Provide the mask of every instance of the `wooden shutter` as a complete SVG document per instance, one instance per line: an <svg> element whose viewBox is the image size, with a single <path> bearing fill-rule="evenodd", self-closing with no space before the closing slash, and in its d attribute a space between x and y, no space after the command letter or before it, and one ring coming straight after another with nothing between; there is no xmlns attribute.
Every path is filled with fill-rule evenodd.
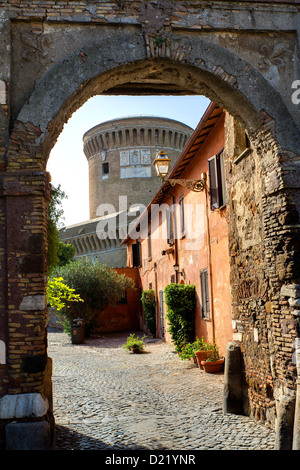
<svg viewBox="0 0 300 470"><path fill-rule="evenodd" d="M180 214L180 237L183 237L185 234L185 225L184 208L184 198L182 195L179 200Z"/></svg>
<svg viewBox="0 0 300 470"><path fill-rule="evenodd" d="M166 212L167 224L167 238L169 245L172 245L174 242L174 228L173 215L173 211L172 207L169 207Z"/></svg>
<svg viewBox="0 0 300 470"><path fill-rule="evenodd" d="M217 164L217 160L216 156L215 156L208 160L209 185L209 189L211 205L211 209L213 210L219 207L219 196L218 179Z"/></svg>
<svg viewBox="0 0 300 470"><path fill-rule="evenodd" d="M148 260L151 260L152 255L151 246L151 232L149 232L148 235Z"/></svg>
<svg viewBox="0 0 300 470"><path fill-rule="evenodd" d="M222 200L219 205L223 205L227 204L228 200L228 195L226 185L225 165L225 158L224 151L221 151L219 155L220 178L221 182L221 192Z"/></svg>
<svg viewBox="0 0 300 470"><path fill-rule="evenodd" d="M208 273L207 269L205 269L200 271L200 276L201 292L202 312L202 318L204 318L208 319L210 316L210 309L209 294Z"/></svg>
<svg viewBox="0 0 300 470"><path fill-rule="evenodd" d="M211 209L213 210L222 206L227 203L226 183L225 178L225 169L224 154L223 149L219 154L215 156L208 160L209 185L209 189L211 205Z"/></svg>

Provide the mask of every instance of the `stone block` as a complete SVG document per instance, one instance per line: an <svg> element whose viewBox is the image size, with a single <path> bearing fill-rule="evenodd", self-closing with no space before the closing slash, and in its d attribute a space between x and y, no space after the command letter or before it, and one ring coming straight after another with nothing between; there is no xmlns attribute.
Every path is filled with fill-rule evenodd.
<svg viewBox="0 0 300 470"><path fill-rule="evenodd" d="M10 394L6 395L0 399L0 419L8 419L36 417L43 417L47 413L48 409L48 402L38 393L29 393L25 394Z"/></svg>
<svg viewBox="0 0 300 470"><path fill-rule="evenodd" d="M240 347L234 342L227 343L225 360L224 381L223 408L224 413L241 414L243 410L242 401L242 377L241 358L241 354Z"/></svg>
<svg viewBox="0 0 300 470"><path fill-rule="evenodd" d="M38 421L34 422L11 423L7 424L5 429L6 439L6 450L51 450L52 448L51 427L48 421Z"/></svg>
<svg viewBox="0 0 300 470"><path fill-rule="evenodd" d="M37 295L33 296L32 295L24 297L20 305L20 310L42 310L47 307L46 306L46 297L43 295Z"/></svg>
<svg viewBox="0 0 300 470"><path fill-rule="evenodd" d="M290 284L288 285L283 285L280 292L282 296L293 298L293 299L300 298L300 285L298 284Z"/></svg>
<svg viewBox="0 0 300 470"><path fill-rule="evenodd" d="M278 409L276 426L275 433L275 450L292 450L293 440L294 415L295 411L295 397L291 396L284 396L282 400L280 401Z"/></svg>

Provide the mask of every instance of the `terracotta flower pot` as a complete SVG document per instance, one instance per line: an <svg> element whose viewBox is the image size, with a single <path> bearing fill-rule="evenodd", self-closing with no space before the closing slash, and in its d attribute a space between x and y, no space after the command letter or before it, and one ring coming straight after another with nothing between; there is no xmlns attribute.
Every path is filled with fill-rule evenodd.
<svg viewBox="0 0 300 470"><path fill-rule="evenodd" d="M198 365L200 369L203 369L203 367L201 363L202 361L206 361L208 354L208 352L204 350L198 350L200 351L196 351L195 354Z"/></svg>
<svg viewBox="0 0 300 470"><path fill-rule="evenodd" d="M142 353L142 349L138 348L140 347L133 347L135 346L131 347L131 349L132 353L137 354Z"/></svg>
<svg viewBox="0 0 300 470"><path fill-rule="evenodd" d="M207 373L217 373L222 371L223 366L224 362L224 358L222 358L216 361L203 361L201 362L202 366Z"/></svg>

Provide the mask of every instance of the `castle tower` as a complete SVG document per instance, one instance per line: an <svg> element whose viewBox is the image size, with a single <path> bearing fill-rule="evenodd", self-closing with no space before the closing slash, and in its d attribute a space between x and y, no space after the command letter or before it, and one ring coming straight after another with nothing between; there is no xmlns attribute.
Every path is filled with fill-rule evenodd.
<svg viewBox="0 0 300 470"><path fill-rule="evenodd" d="M84 152L88 160L89 168L90 220L63 228L60 232L61 241L72 244L76 249L75 258L86 257L106 264L111 267L127 267L127 257L126 246L121 246L120 242L127 234L127 226L120 222L118 217L119 205L119 196L127 196L126 213L132 204L140 204L147 206L161 185L161 180L156 174L155 169L152 164L158 151L162 150L166 152L171 161L171 168L177 159L191 134L193 129L178 121L159 117L147 117L138 116L115 119L99 124L88 131L83 135ZM104 236L98 225L107 221L103 212L97 214L97 208L102 204L108 204L112 206L109 211L116 224L116 233L109 234L105 225Z"/></svg>
<svg viewBox="0 0 300 470"><path fill-rule="evenodd" d="M127 203L128 209L132 203L147 205L161 184L161 180L157 176L152 163L159 150L164 150L172 160L171 169L193 130L188 126L175 120L158 117L135 116L116 119L104 122L94 127L85 133L83 137L84 147L84 152L88 160L89 165L90 219L97 217L97 207L101 204L112 204L117 212L119 208L119 196L127 196Z"/></svg>

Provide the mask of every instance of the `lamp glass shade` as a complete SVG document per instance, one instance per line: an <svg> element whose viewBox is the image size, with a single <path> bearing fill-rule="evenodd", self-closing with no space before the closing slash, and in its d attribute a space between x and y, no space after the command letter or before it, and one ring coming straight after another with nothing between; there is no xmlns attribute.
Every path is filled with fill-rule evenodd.
<svg viewBox="0 0 300 470"><path fill-rule="evenodd" d="M162 151L158 153L154 163L156 170L158 176L163 177L167 176L167 175L169 171L170 163L171 161L164 152L162 152Z"/></svg>

